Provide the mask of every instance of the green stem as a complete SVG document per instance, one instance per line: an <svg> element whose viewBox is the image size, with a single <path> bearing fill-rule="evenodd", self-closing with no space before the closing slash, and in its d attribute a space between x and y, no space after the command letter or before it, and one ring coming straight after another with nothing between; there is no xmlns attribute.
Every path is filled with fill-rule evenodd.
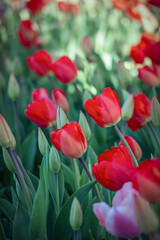
<svg viewBox="0 0 160 240"><path fill-rule="evenodd" d="M56 198L57 212L57 216L59 214L60 210L59 196L59 189L58 178L58 174L56 174L54 175L55 179L56 193Z"/></svg>
<svg viewBox="0 0 160 240"><path fill-rule="evenodd" d="M91 174L84 160L82 159L84 158L79 158L79 160L81 164L86 172L91 182L92 181L95 179L93 179ZM96 185L94 185L94 190L97 197L97 199L100 203L102 201L99 191Z"/></svg>
<svg viewBox="0 0 160 240"><path fill-rule="evenodd" d="M148 125L151 130L152 133L154 137L159 149L160 149L160 142L159 137L158 137L154 128L151 122L148 122Z"/></svg>
<svg viewBox="0 0 160 240"><path fill-rule="evenodd" d="M78 240L79 238L79 234L77 230L73 230L73 240Z"/></svg>
<svg viewBox="0 0 160 240"><path fill-rule="evenodd" d="M19 119L17 105L17 101L13 101L13 108L15 121L15 125L16 137L18 145L17 143L18 146L20 142L20 138L19 123Z"/></svg>
<svg viewBox="0 0 160 240"><path fill-rule="evenodd" d="M75 184L77 190L79 187L79 175L80 177L79 170L77 164L77 163L76 159L71 159L72 162L73 174L74 172Z"/></svg>
<svg viewBox="0 0 160 240"><path fill-rule="evenodd" d="M33 185L28 175L21 162L19 158L14 151L15 150L12 151L16 159L17 163L19 167L22 172L23 175L25 179L27 184L28 184L28 186L30 189L32 193L33 197L34 197L36 193Z"/></svg>
<svg viewBox="0 0 160 240"><path fill-rule="evenodd" d="M23 192L27 206L29 212L31 215L32 209L32 202L30 196L30 194L28 190L27 186L23 177L23 175L20 169L18 164L17 163L16 159L10 147L9 147L7 148L6 148L9 154L11 159L16 172L16 175L18 179L18 181Z"/></svg>
<svg viewBox="0 0 160 240"><path fill-rule="evenodd" d="M127 149L131 156L135 167L139 166L138 165L138 164L137 160L130 147L122 134L116 125L112 127L115 129L115 130L120 139L123 143L124 145Z"/></svg>

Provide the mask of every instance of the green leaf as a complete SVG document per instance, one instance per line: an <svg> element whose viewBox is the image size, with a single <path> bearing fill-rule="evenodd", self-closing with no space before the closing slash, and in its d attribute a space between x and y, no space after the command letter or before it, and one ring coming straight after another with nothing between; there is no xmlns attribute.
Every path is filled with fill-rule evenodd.
<svg viewBox="0 0 160 240"><path fill-rule="evenodd" d="M31 217L30 227L29 225L30 240L41 239L39 240L44 240L45 235L46 231L47 214L48 206L48 188L46 180L46 176L45 169L46 171L45 165L45 161L42 161L42 163L40 169L40 176L39 185L34 199Z"/></svg>
<svg viewBox="0 0 160 240"><path fill-rule="evenodd" d="M21 156L22 161L23 165L25 168L26 169L32 172L33 170L35 157L37 144L36 139L36 134L34 130L31 134L26 137L21 146L22 151L23 149Z"/></svg>
<svg viewBox="0 0 160 240"><path fill-rule="evenodd" d="M12 201L15 206L17 206L18 200L17 196L13 188L14 187L11 187Z"/></svg>
<svg viewBox="0 0 160 240"><path fill-rule="evenodd" d="M25 209L19 205L18 204L17 208L13 224L13 232L12 239L15 240L29 240L29 233L28 235L29 223L30 219L29 215Z"/></svg>
<svg viewBox="0 0 160 240"><path fill-rule="evenodd" d="M65 183L67 183L67 185L70 191L71 190L73 193L75 190L75 184L74 184L75 182L73 173L69 167L62 163L61 162L61 166L63 171Z"/></svg>
<svg viewBox="0 0 160 240"><path fill-rule="evenodd" d="M64 205L61 210L56 222L55 227L54 238L60 240L70 240L73 232L70 226L69 221L69 217L71 205L74 197L75 196L77 197L80 203L82 203L87 194L95 184L96 182L97 181L92 181L78 189L77 191L72 194L72 195Z"/></svg>
<svg viewBox="0 0 160 240"><path fill-rule="evenodd" d="M14 219L15 214L16 210L16 207L12 204L6 200L1 198L0 199L0 208L3 212L10 220L11 221L15 220Z"/></svg>

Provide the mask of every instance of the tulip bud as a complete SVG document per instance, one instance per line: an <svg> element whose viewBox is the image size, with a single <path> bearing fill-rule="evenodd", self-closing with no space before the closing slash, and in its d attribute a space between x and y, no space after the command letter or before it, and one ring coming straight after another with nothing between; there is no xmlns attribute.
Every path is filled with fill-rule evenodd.
<svg viewBox="0 0 160 240"><path fill-rule="evenodd" d="M90 92L86 89L85 90L83 96L83 102L87 101L87 100L92 98L92 96Z"/></svg>
<svg viewBox="0 0 160 240"><path fill-rule="evenodd" d="M75 63L78 68L78 69L83 70L84 70L84 66L83 62L81 58L77 53L75 56Z"/></svg>
<svg viewBox="0 0 160 240"><path fill-rule="evenodd" d="M38 146L40 151L43 156L45 156L46 146L48 143L48 142L44 134L41 129L42 128L38 128Z"/></svg>
<svg viewBox="0 0 160 240"><path fill-rule="evenodd" d="M16 142L16 141L11 131L11 130L8 125L6 121L0 113L0 146L4 147L5 148L11 147L13 149L15 148Z"/></svg>
<svg viewBox="0 0 160 240"><path fill-rule="evenodd" d="M22 64L19 58L17 57L15 57L13 63L13 67L12 72L13 70L16 76L20 76L21 75L23 71Z"/></svg>
<svg viewBox="0 0 160 240"><path fill-rule="evenodd" d="M6 85L5 79L4 78L2 74L0 72L0 90L4 90Z"/></svg>
<svg viewBox="0 0 160 240"><path fill-rule="evenodd" d="M11 100L14 101L19 97L20 93L20 88L18 83L14 75L13 74L12 72L9 79L8 88L8 94Z"/></svg>
<svg viewBox="0 0 160 240"><path fill-rule="evenodd" d="M81 226L83 218L83 214L82 211L81 206L77 198L75 196L71 206L70 215L70 224L73 230L79 230Z"/></svg>
<svg viewBox="0 0 160 240"><path fill-rule="evenodd" d="M131 94L125 101L122 107L122 116L123 120L128 120L132 117L133 113L134 105L133 94Z"/></svg>
<svg viewBox="0 0 160 240"><path fill-rule="evenodd" d="M3 154L3 158L6 166L9 170L10 171L14 173L15 171L15 170L10 157L8 151L4 148L2 148Z"/></svg>
<svg viewBox="0 0 160 240"><path fill-rule="evenodd" d="M69 121L65 113L61 107L58 107L57 110L57 128L59 129L63 127L66 123L69 123Z"/></svg>
<svg viewBox="0 0 160 240"><path fill-rule="evenodd" d="M146 233L150 233L156 231L158 227L159 223L158 218L154 211L146 200L139 195L135 195L134 197L135 205L135 213L139 227L142 231L142 232Z"/></svg>
<svg viewBox="0 0 160 240"><path fill-rule="evenodd" d="M83 50L85 53L86 54L88 54L92 52L92 45L89 37L88 36L84 36L82 39L81 45Z"/></svg>
<svg viewBox="0 0 160 240"><path fill-rule="evenodd" d="M126 69L123 62L121 61L119 61L117 65L118 75L119 79L121 83L121 84L125 85L123 84L127 84L127 85L131 83L132 81L132 77L128 69Z"/></svg>
<svg viewBox="0 0 160 240"><path fill-rule="evenodd" d="M89 138L90 140L91 134L91 130L86 118L82 111L80 111L79 122L79 124L81 127L88 142Z"/></svg>
<svg viewBox="0 0 160 240"><path fill-rule="evenodd" d="M49 164L50 168L55 174L59 172L60 168L60 158L57 150L52 146L50 151L49 158Z"/></svg>
<svg viewBox="0 0 160 240"><path fill-rule="evenodd" d="M151 104L151 117L152 121L155 126L160 127L160 102L159 104L158 100L156 96L153 96Z"/></svg>

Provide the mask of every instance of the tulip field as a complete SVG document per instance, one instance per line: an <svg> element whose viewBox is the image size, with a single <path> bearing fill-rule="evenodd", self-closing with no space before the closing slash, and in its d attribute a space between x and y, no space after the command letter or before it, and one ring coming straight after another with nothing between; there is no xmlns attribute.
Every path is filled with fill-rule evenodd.
<svg viewBox="0 0 160 240"><path fill-rule="evenodd" d="M160 0L4 0L0 0L0 7L0 240L151 240L160 240Z"/></svg>

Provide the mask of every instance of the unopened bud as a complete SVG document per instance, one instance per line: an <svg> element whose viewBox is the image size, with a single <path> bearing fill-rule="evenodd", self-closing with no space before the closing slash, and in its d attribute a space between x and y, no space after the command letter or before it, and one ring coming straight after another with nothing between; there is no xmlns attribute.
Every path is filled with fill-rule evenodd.
<svg viewBox="0 0 160 240"><path fill-rule="evenodd" d="M83 218L83 214L82 211L81 206L77 198L75 196L71 206L70 215L70 224L73 230L79 230L81 226Z"/></svg>
<svg viewBox="0 0 160 240"><path fill-rule="evenodd" d="M149 202L147 201L139 195L134 194L136 195L134 197L135 207L135 211L136 217L138 224L139 228L145 233L151 233L156 231L159 225L159 223L158 218L156 214L152 208L149 204Z"/></svg>
<svg viewBox="0 0 160 240"><path fill-rule="evenodd" d="M92 96L90 92L86 89L84 92L83 97L83 102L87 101L88 99L92 99Z"/></svg>
<svg viewBox="0 0 160 240"><path fill-rule="evenodd" d="M0 113L0 146L1 146L5 148L11 147L13 149L15 148L16 142L16 141L11 131L11 130L6 121Z"/></svg>
<svg viewBox="0 0 160 240"><path fill-rule="evenodd" d="M126 69L123 62L121 61L119 61L117 65L118 75L119 79L121 83L121 84L126 85L130 84L132 81L132 77L128 69Z"/></svg>
<svg viewBox="0 0 160 240"><path fill-rule="evenodd" d="M65 113L61 107L58 107L57 110L57 128L59 129L63 127L66 123L69 123L69 121Z"/></svg>
<svg viewBox="0 0 160 240"><path fill-rule="evenodd" d="M132 93L125 101L122 107L122 119L124 120L128 120L132 117L134 108L134 104L133 95Z"/></svg>
<svg viewBox="0 0 160 240"><path fill-rule="evenodd" d="M89 125L85 116L82 112L83 111L80 111L79 122L79 124L81 127L87 140L89 140L91 136L91 130Z"/></svg>
<svg viewBox="0 0 160 240"><path fill-rule="evenodd" d="M78 69L83 70L84 70L84 66L83 62L81 58L77 53L75 56L75 63L78 68Z"/></svg>
<svg viewBox="0 0 160 240"><path fill-rule="evenodd" d="M2 148L3 154L3 158L6 166L9 170L10 171L14 173L15 171L14 167L8 152L5 148Z"/></svg>
<svg viewBox="0 0 160 240"><path fill-rule="evenodd" d="M61 164L59 154L57 150L52 146L50 151L49 158L49 166L51 170L55 173L58 173L60 169L61 166L59 165Z"/></svg>
<svg viewBox="0 0 160 240"><path fill-rule="evenodd" d="M16 76L20 76L21 75L23 71L22 64L19 58L17 57L15 57L13 63L13 70L12 70L15 74Z"/></svg>
<svg viewBox="0 0 160 240"><path fill-rule="evenodd" d="M9 79L8 88L8 95L12 101L14 101L19 97L20 93L20 88L18 83L13 73L12 72Z"/></svg>
<svg viewBox="0 0 160 240"><path fill-rule="evenodd" d="M41 129L42 128L38 128L38 145L40 153L44 156L45 156L46 146L48 143L48 142L44 134Z"/></svg>
<svg viewBox="0 0 160 240"><path fill-rule="evenodd" d="M156 96L153 96L151 104L151 117L152 121L155 126L160 127L160 102L159 104L158 100Z"/></svg>

